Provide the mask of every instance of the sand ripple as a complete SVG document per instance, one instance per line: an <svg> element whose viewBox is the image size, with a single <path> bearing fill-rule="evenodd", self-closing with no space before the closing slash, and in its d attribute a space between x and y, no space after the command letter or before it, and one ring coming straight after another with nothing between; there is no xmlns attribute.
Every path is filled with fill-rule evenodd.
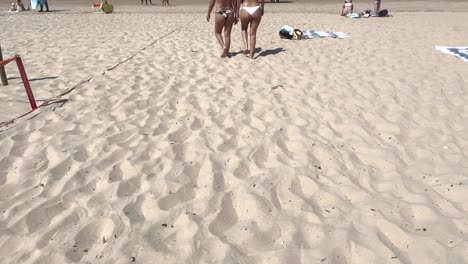
<svg viewBox="0 0 468 264"><path fill-rule="evenodd" d="M49 36L15 38L19 47L38 45L44 54L22 48L34 77L60 76L56 79L35 82L38 98L47 98L87 77L93 77L65 97L69 101L62 106L50 105L0 132L0 253L3 263L186 263L465 263L468 258L467 227L467 115L465 103L468 99L465 63L433 51L433 46L441 43L457 45L468 36L445 27L468 28L459 23L466 13L398 13L393 18L378 20L346 20L331 14L297 13L293 10L283 16L265 16L259 36L260 53L256 60L250 62L240 54L222 60L209 23L204 23L201 6L195 13L151 14L117 13L108 20L94 15L92 23L85 23L91 14L50 15L39 21L45 24L64 19L68 26L64 29L48 26ZM348 40L322 39L296 42L280 40L276 32L286 21L297 26L349 32L354 37ZM39 29L38 16L24 16L33 31ZM242 47L236 26L233 51L238 53ZM111 70L106 69L134 55L132 59ZM106 26L93 33L94 25L106 22ZM9 17L4 19L9 26L18 19Z"/></svg>

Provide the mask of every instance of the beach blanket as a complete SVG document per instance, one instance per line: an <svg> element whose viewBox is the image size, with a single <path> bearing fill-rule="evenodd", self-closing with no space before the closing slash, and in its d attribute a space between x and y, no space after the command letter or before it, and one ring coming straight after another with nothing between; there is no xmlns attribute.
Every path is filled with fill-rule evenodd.
<svg viewBox="0 0 468 264"><path fill-rule="evenodd" d="M348 18L360 18L360 15L357 13L350 13L345 16Z"/></svg>
<svg viewBox="0 0 468 264"><path fill-rule="evenodd" d="M341 32L318 31L302 31L294 28L286 25L281 28L279 34L281 38L290 39L305 39L322 38L326 37L343 39L346 38L350 38L351 36L345 33Z"/></svg>
<svg viewBox="0 0 468 264"><path fill-rule="evenodd" d="M316 31L303 31L303 39L323 38L326 37L343 39L348 38L352 37L351 36L345 33L341 32L336 32Z"/></svg>
<svg viewBox="0 0 468 264"><path fill-rule="evenodd" d="M436 46L436 49L444 53L452 55L462 59L464 62L468 62L468 47L452 47L440 46Z"/></svg>

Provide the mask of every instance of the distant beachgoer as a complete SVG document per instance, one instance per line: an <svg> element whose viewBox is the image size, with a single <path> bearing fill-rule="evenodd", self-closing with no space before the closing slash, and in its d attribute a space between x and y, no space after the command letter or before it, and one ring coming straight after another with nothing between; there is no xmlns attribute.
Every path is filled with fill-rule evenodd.
<svg viewBox="0 0 468 264"><path fill-rule="evenodd" d="M17 12L26 11L26 9L24 5L21 1L22 0L17 0L16 6L16 10Z"/></svg>
<svg viewBox="0 0 468 264"><path fill-rule="evenodd" d="M16 12L17 11L17 7L15 3L11 3L11 6L9 11L12 12Z"/></svg>
<svg viewBox="0 0 468 264"><path fill-rule="evenodd" d="M141 0L141 1L142 6L145 1L146 5L148 5L148 0ZM153 5L151 1L153 0L149 0L150 4Z"/></svg>
<svg viewBox="0 0 468 264"><path fill-rule="evenodd" d="M170 4L169 5L169 0L162 0L162 6L166 6L165 5L169 6Z"/></svg>
<svg viewBox="0 0 468 264"><path fill-rule="evenodd" d="M343 5L341 15L344 16L348 14L354 13L353 12L353 5L352 0L345 0L345 3Z"/></svg>
<svg viewBox="0 0 468 264"><path fill-rule="evenodd" d="M371 10L369 10L371 9L367 10L363 12L359 13L359 16L363 18L367 18L371 17Z"/></svg>
<svg viewBox="0 0 468 264"><path fill-rule="evenodd" d="M374 12L375 14L379 13L381 6L381 0L375 0L374 3Z"/></svg>
<svg viewBox="0 0 468 264"><path fill-rule="evenodd" d="M221 57L232 57L229 53L230 46L231 42L231 34L232 28L234 23L237 23L238 19L238 13L235 8L233 0L210 0L208 12L206 19L210 21L212 10L217 2L217 8L215 12L215 35L218 41L222 48ZM224 40L222 35L224 28Z"/></svg>
<svg viewBox="0 0 468 264"><path fill-rule="evenodd" d="M48 0L40 0L40 8L39 12L43 12L43 6L44 4L46 8L46 12L49 12Z"/></svg>
<svg viewBox="0 0 468 264"><path fill-rule="evenodd" d="M264 0L243 0L241 5L241 0L237 0L237 7L240 11L240 17L241 23L242 35L244 46L244 55L249 56L252 60L254 55L256 44L256 35L258 27L264 14ZM250 24L250 31L248 35L247 31ZM250 34L250 43L249 41L249 36ZM251 48L249 50L249 43Z"/></svg>

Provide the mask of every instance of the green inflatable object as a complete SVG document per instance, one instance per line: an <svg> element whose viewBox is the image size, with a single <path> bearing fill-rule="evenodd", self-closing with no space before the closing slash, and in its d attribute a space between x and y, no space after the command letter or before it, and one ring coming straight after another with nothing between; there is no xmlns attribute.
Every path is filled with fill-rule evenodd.
<svg viewBox="0 0 468 264"><path fill-rule="evenodd" d="M107 1L101 4L101 9L104 13L109 14L113 12L113 5L108 3Z"/></svg>

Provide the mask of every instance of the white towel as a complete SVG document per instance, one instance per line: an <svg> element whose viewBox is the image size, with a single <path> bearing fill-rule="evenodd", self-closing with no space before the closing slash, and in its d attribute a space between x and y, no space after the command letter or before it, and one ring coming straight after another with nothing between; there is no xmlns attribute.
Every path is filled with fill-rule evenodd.
<svg viewBox="0 0 468 264"><path fill-rule="evenodd" d="M436 46L436 49L444 53L452 55L462 59L464 62L468 62L468 47L454 47L440 46Z"/></svg>

